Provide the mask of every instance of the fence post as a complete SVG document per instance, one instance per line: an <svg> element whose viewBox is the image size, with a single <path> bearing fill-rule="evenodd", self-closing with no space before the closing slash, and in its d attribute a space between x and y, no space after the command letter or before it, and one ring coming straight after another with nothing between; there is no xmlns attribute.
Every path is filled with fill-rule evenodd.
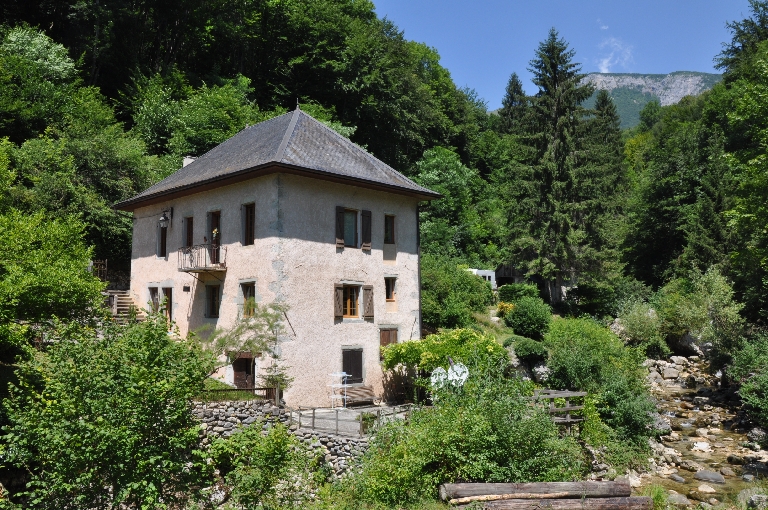
<svg viewBox="0 0 768 510"><path fill-rule="evenodd" d="M338 415L339 411L337 408L335 411L335 432L337 436L338 434Z"/></svg>
<svg viewBox="0 0 768 510"><path fill-rule="evenodd" d="M275 406L279 407L280 401L280 396L279 398L280 392L280 384L281 383L277 382L275 390Z"/></svg>
<svg viewBox="0 0 768 510"><path fill-rule="evenodd" d="M314 432L315 426L315 414L316 408L313 407L312 410L312 425L311 427Z"/></svg>
<svg viewBox="0 0 768 510"><path fill-rule="evenodd" d="M359 437L362 437L363 435L363 424L364 420L363 418L363 414L362 412L358 415L359 417Z"/></svg>

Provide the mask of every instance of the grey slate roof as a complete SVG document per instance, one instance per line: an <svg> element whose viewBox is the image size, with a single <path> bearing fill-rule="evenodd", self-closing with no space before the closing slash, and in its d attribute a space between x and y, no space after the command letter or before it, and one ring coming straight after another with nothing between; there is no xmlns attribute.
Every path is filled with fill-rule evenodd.
<svg viewBox="0 0 768 510"><path fill-rule="evenodd" d="M438 198L439 194L417 184L371 155L355 144L302 111L298 109L285 114L246 128L181 169L132 198L116 204L115 208L133 208L140 203L151 199L204 185L249 171L276 165L286 165L308 170L320 177L324 175L339 180L351 180L350 184L365 183L398 192L417 195L425 199Z"/></svg>

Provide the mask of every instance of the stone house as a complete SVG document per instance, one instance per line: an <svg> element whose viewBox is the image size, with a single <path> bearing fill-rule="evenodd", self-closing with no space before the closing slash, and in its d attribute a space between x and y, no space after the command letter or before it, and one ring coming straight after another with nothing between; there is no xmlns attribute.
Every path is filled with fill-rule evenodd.
<svg viewBox="0 0 768 510"><path fill-rule="evenodd" d="M198 158L185 160L185 165L169 177L114 207L133 213L133 229L130 294L136 304L157 307L165 298L169 304L165 310L184 335L194 330L231 327L244 312L249 297L260 303L281 302L288 306L285 337L280 339L279 353L295 383L283 394L290 405L324 406L330 404L330 374L346 371L349 385L365 385L382 396L383 374L380 365L380 346L420 337L420 298L418 204L441 195L420 186L297 108L292 112L249 127ZM220 374L229 383L248 387L258 380L261 361L257 353L244 355Z"/></svg>

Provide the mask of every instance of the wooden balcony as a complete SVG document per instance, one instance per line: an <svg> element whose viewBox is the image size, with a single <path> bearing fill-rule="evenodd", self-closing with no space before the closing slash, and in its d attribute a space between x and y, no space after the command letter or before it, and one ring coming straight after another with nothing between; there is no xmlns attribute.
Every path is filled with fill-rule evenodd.
<svg viewBox="0 0 768 510"><path fill-rule="evenodd" d="M209 243L179 248L177 253L178 261L178 271L194 273L221 272L226 271L226 260L227 248Z"/></svg>

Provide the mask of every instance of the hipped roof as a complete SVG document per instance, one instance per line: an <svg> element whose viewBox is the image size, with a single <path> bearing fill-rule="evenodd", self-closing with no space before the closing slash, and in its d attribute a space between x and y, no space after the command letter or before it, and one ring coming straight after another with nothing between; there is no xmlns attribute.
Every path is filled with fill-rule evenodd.
<svg viewBox="0 0 768 510"><path fill-rule="evenodd" d="M114 208L130 211L142 206L169 200L181 196L275 172L286 172L417 197L423 201L441 197L441 195L417 184L370 154L349 140L297 108L296 110L246 128L171 175L130 199L115 204Z"/></svg>

